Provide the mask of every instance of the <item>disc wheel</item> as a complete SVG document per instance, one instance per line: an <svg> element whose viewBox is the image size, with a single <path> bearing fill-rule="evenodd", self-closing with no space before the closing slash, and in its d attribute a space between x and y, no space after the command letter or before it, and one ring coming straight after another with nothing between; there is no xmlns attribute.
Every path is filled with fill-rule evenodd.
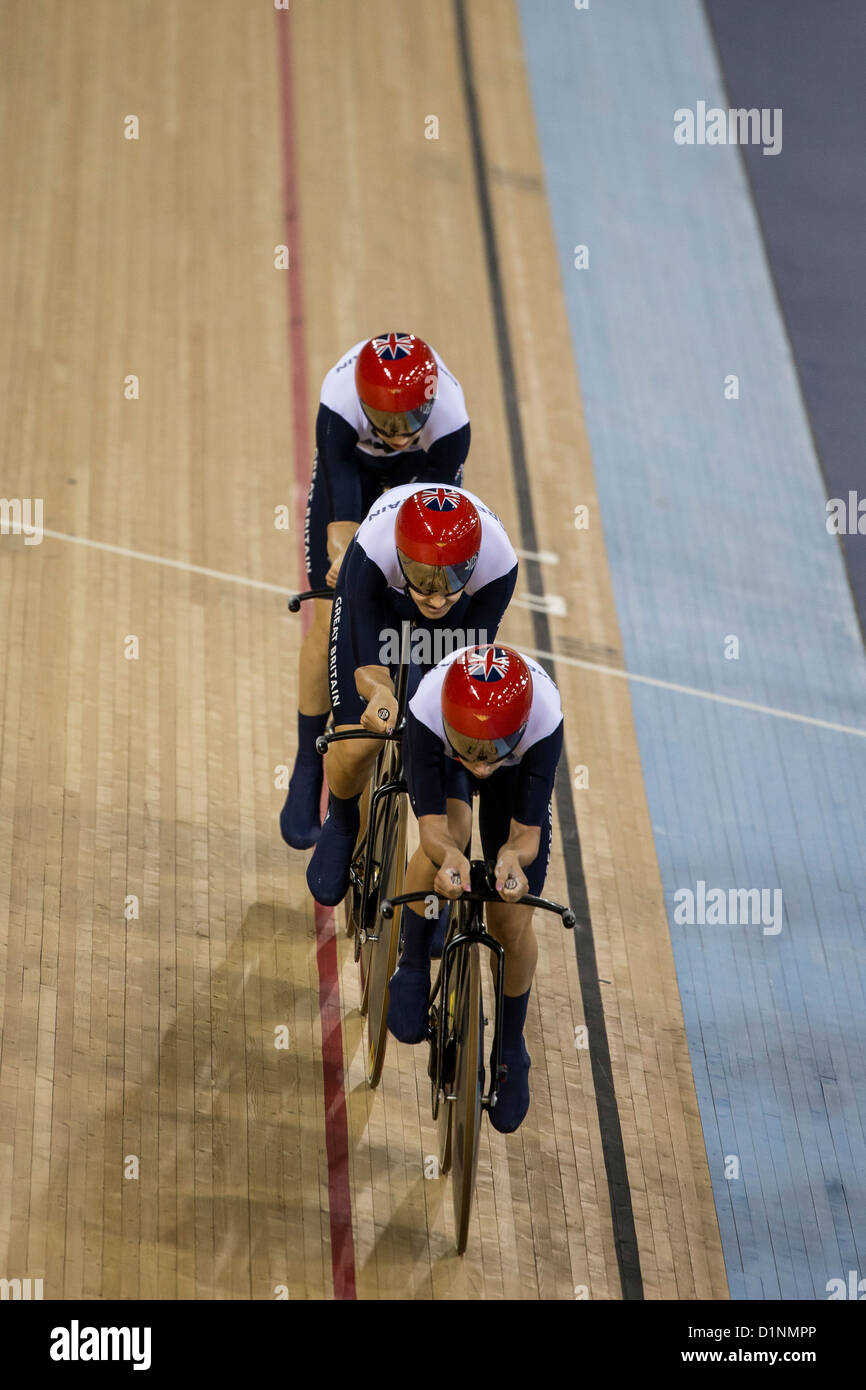
<svg viewBox="0 0 866 1390"><path fill-rule="evenodd" d="M484 1079L483 1054L483 1023L481 1009L481 968L478 945L470 944L463 952L455 984L454 1016L455 1024L455 1059L454 1100L443 1108L453 1112L451 1119L452 1190L457 1250L461 1255L466 1249L472 1200L476 1177Z"/></svg>
<svg viewBox="0 0 866 1390"><path fill-rule="evenodd" d="M396 967L401 927L401 909L396 908L390 920L384 918L378 910L381 901L402 894L405 875L408 809L407 798L402 793L390 797L382 816L382 836L375 925L378 941L366 943L362 950L362 986L366 994L366 1012L367 1080L374 1088L380 1080L387 1040L388 985Z"/></svg>

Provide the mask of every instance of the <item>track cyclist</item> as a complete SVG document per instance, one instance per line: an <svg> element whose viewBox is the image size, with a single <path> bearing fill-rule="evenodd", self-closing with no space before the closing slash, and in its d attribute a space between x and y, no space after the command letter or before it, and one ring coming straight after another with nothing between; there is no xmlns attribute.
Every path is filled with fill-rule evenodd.
<svg viewBox="0 0 866 1390"><path fill-rule="evenodd" d="M504 1134L518 1129L528 1111L530 1058L522 1035L538 953L531 908L516 905L524 894L541 895L549 863L553 784L563 744L563 719L558 687L538 664L507 646L491 645L470 647L446 657L422 679L409 705L404 743L404 761L411 802L419 823L420 844L407 869L405 892L433 891L454 899L469 887L469 864L464 852L471 838L473 792L479 796L479 824L484 856L495 865L495 886L503 901L487 905L487 928L505 949L504 1010L502 1060L507 1073L489 1120ZM426 1038L430 979L430 945L437 923L403 906L404 949L389 988L388 1028L399 1040L414 1044Z"/></svg>
<svg viewBox="0 0 866 1390"><path fill-rule="evenodd" d="M309 589L333 588L347 547L362 520L384 488L416 481L460 484L470 441L470 428L462 388L435 351L412 334L391 332L353 346L326 375L322 387L316 425L316 450L305 521L305 553ZM313 602L313 621L301 647L299 667L298 747L288 793L280 818L282 836L293 848L304 849L314 844L319 836L322 759L315 751L316 739L325 729L329 712L327 664L331 603L325 599Z"/></svg>
<svg viewBox="0 0 866 1390"><path fill-rule="evenodd" d="M398 714L394 678L400 657L400 635L406 619L415 623L410 651L409 696L442 655L473 642L494 640L516 584L518 559L500 519L480 499L462 488L409 485L391 489L374 505L350 543L338 577L334 596L328 665L331 702L335 729L361 728L381 733L396 726ZM329 810L307 870L307 883L316 901L336 906L348 890L350 863L360 823L359 799L381 745L377 740L356 739L334 743L328 754Z"/></svg>

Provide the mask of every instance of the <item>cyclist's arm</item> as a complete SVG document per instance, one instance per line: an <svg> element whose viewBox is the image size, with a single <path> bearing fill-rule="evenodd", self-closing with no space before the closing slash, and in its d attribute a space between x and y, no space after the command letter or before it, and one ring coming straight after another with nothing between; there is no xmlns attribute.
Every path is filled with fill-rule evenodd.
<svg viewBox="0 0 866 1390"><path fill-rule="evenodd" d="M509 838L499 851L499 859L506 855L514 855L521 868L531 864L538 854L541 834L540 826L523 824L512 818L510 823Z"/></svg>
<svg viewBox="0 0 866 1390"><path fill-rule="evenodd" d="M328 494L330 519L332 523L353 522L355 529L363 518L360 475L355 455L358 433L341 415L320 402L316 421L317 469L321 474ZM329 526L329 556L331 535Z"/></svg>
<svg viewBox="0 0 866 1390"><path fill-rule="evenodd" d="M463 468L469 449L471 437L470 426L468 421L464 426L434 441L427 451L427 464L418 481L427 482L439 482L461 486L463 479Z"/></svg>
<svg viewBox="0 0 866 1390"><path fill-rule="evenodd" d="M448 857L456 854L463 858L463 846L459 845L450 832L447 814L422 816L418 822L421 847L427 857L438 867L442 865Z"/></svg>
<svg viewBox="0 0 866 1390"><path fill-rule="evenodd" d="M516 901L528 891L528 883L522 870L534 861L539 851L542 825L551 801L556 771L563 744L562 720L550 735L533 744L521 760L517 790L508 839L499 851L495 867L496 887L505 901ZM511 890L504 887L510 877L517 885Z"/></svg>
<svg viewBox="0 0 866 1390"><path fill-rule="evenodd" d="M470 889L470 865L463 852L463 848L454 839L449 829L447 815L437 816L430 815L418 819L421 847L424 853L438 869L433 888L447 897L457 897L461 891Z"/></svg>
<svg viewBox="0 0 866 1390"><path fill-rule="evenodd" d="M557 767L562 753L564 729L562 719L550 734L534 743L521 758L517 790L513 810L514 821L519 825L541 829L552 797Z"/></svg>
<svg viewBox="0 0 866 1390"><path fill-rule="evenodd" d="M416 716L410 706L404 738L404 759L408 789L413 809L417 817L422 851L446 875L441 884L442 891L450 896L450 888L455 887L455 896L461 889L450 881L451 870L458 873L463 888L469 889L469 865L463 854L463 846L456 843L449 829L447 813L446 778L447 756L440 738Z"/></svg>
<svg viewBox="0 0 866 1390"><path fill-rule="evenodd" d="M389 632L398 626L388 599L388 585L382 571L368 556L360 543L351 540L339 573L335 593L335 624L339 622L340 662L350 661L357 691L368 705L389 708L389 716L396 716L396 702L385 650ZM366 717L362 719L363 726L380 731L394 723L394 717L370 722ZM335 639L332 625L332 650Z"/></svg>
<svg viewBox="0 0 866 1390"><path fill-rule="evenodd" d="M514 591L517 575L516 564L511 570L486 584L470 596L470 601L463 622L465 628L477 634L486 634L476 639L479 644L485 641L494 642L502 619Z"/></svg>
<svg viewBox="0 0 866 1390"><path fill-rule="evenodd" d="M507 901L517 901L528 892L528 881L523 871L524 867L532 863L538 853L540 842L540 827L524 825L511 818L509 838L499 851L494 868L496 890Z"/></svg>
<svg viewBox="0 0 866 1390"><path fill-rule="evenodd" d="M398 705L389 669L379 666L370 666L356 670L355 681L358 692L367 703L367 707L361 717L361 726L375 732L391 731L396 725L398 713Z"/></svg>
<svg viewBox="0 0 866 1390"><path fill-rule="evenodd" d="M331 566L326 577L326 583L332 587L336 584L336 579L346 551L360 523L353 521L339 521L330 523L327 528L326 542L328 555L331 562Z"/></svg>
<svg viewBox="0 0 866 1390"><path fill-rule="evenodd" d="M371 668L373 679L378 681L384 670L387 683L392 689L388 672L390 639L398 630L400 625L388 596L388 584L382 570L367 554L361 543L351 540L341 567L336 594L342 597L343 623L348 622L356 681L361 671ZM364 693L358 685L359 693Z"/></svg>

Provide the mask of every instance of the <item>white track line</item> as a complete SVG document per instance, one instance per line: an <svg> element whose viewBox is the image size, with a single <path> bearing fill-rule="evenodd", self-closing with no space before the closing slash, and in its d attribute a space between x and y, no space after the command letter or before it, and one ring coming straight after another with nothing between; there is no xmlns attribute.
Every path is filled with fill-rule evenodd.
<svg viewBox="0 0 866 1390"><path fill-rule="evenodd" d="M559 654L522 647L521 651L538 659L544 659L619 678L748 710L837 732L866 738L866 730L792 712L659 679L640 675L603 665Z"/></svg>
<svg viewBox="0 0 866 1390"><path fill-rule="evenodd" d="M553 552L543 551L539 552L515 548L515 552L520 558L537 561L540 563L559 564L559 556Z"/></svg>
<svg viewBox="0 0 866 1390"><path fill-rule="evenodd" d="M866 738L866 730L710 692L656 678L641 675L557 653L522 647L523 651L537 659L545 659L584 670L658 688L840 733ZM175 569L288 597L298 590L195 565L185 561L174 560L69 534L43 529L43 536Z"/></svg>
<svg viewBox="0 0 866 1390"><path fill-rule="evenodd" d="M137 551L69 534L43 529L43 535L49 537L108 552L129 558L141 560L192 573L265 591L288 596L298 591L245 577L194 565L188 562L176 560Z"/></svg>

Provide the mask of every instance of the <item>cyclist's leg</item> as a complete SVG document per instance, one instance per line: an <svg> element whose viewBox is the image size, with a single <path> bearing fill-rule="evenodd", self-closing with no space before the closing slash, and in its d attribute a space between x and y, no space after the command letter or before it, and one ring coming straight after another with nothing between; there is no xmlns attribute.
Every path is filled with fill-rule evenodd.
<svg viewBox="0 0 866 1390"><path fill-rule="evenodd" d="M328 752L326 769L329 789L328 811L313 855L307 869L307 883L316 900L331 907L340 902L348 889L350 865L360 825L360 795L370 776L381 741L362 739L333 744ZM341 576L334 596L328 659L329 689L336 731L360 728L365 703L359 695L355 683L355 665L351 631L351 607L343 590Z"/></svg>
<svg viewBox="0 0 866 1390"><path fill-rule="evenodd" d="M509 903L500 902L488 904L486 919L489 932L505 949L502 1058L508 1076L500 1088L498 1104L489 1114L494 1127L505 1133L514 1131L524 1118L529 1106L529 1072L531 1060L524 1041L523 1033L538 951L537 941L532 923L532 909ZM486 782L481 789L479 820L485 858L495 861L499 851L508 838L510 827L515 769L503 769ZM549 807L541 833L538 855L525 870L530 894L541 895L549 859L551 836L551 811Z"/></svg>
<svg viewBox="0 0 866 1390"><path fill-rule="evenodd" d="M301 645L299 668L299 708L302 714L309 716L327 716L330 712L327 659L332 604L328 599L314 602L313 622ZM318 479L318 459L316 450L305 518L305 557L308 588L324 588L330 564L327 546L327 530L330 519L330 505L324 480Z"/></svg>
<svg viewBox="0 0 866 1390"><path fill-rule="evenodd" d="M317 841L320 830L320 801L323 777L322 760L315 747L316 739L324 732L330 712L328 681L328 639L331 617L331 603L327 600L314 601L312 623L301 644L299 660L298 691L298 746L287 796L280 818L281 833L288 844L297 849L306 849ZM308 499L305 524L305 551L308 588L323 588L329 565L326 540L329 511L325 487L317 479L317 462L314 458L313 472Z"/></svg>

